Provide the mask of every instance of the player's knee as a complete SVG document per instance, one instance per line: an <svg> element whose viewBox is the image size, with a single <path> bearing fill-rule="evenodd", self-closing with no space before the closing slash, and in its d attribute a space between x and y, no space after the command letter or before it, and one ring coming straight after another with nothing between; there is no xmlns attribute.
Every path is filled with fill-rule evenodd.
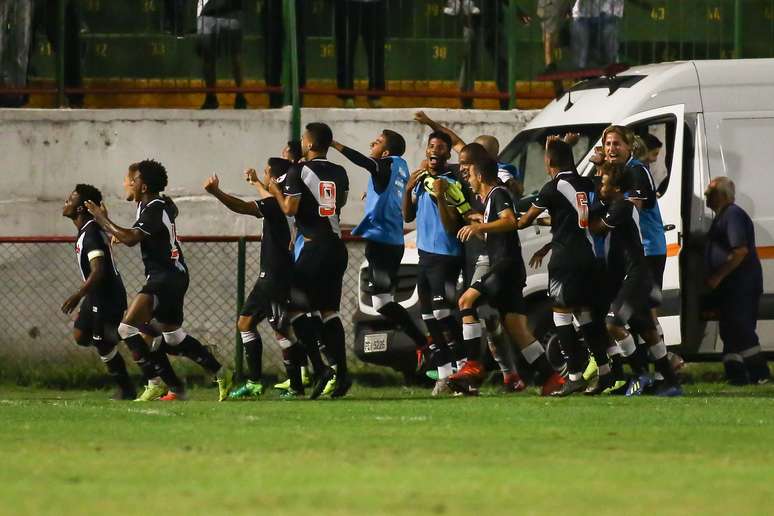
<svg viewBox="0 0 774 516"><path fill-rule="evenodd" d="M117 355L118 351L118 346L106 346L105 348L97 350L99 351L100 358L102 362L106 363L112 360Z"/></svg>
<svg viewBox="0 0 774 516"><path fill-rule="evenodd" d="M91 335L78 329L74 329L73 333L73 337L77 345L87 347L91 345Z"/></svg>
<svg viewBox="0 0 774 516"><path fill-rule="evenodd" d="M121 322L118 327L118 334L122 340L125 340L136 335L138 335L141 333L137 327Z"/></svg>
<svg viewBox="0 0 774 516"><path fill-rule="evenodd" d="M255 327L254 320L253 322L253 317L249 316L239 316L237 323L237 327L240 332L247 332L254 331Z"/></svg>
<svg viewBox="0 0 774 516"><path fill-rule="evenodd" d="M169 332L162 332L163 339L165 343L171 346L176 346L183 342L187 335L182 328L178 328L174 330Z"/></svg>

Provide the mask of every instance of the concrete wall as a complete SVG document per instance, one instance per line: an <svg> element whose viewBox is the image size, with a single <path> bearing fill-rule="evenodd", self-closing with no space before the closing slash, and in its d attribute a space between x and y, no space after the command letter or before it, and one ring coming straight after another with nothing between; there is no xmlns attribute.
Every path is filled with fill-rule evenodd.
<svg viewBox="0 0 774 516"><path fill-rule="evenodd" d="M60 216L63 200L77 182L90 182L102 190L114 221L128 224L133 221L134 207L123 200L122 181L128 164L149 157L161 160L171 174L167 194L174 197L181 213L178 223L179 233L185 235L254 234L260 227L248 218L234 216L203 192L201 185L206 176L214 172L220 174L223 189L236 195L251 196L251 188L242 181L242 171L247 167L261 168L268 157L277 155L287 140L290 110L211 111L134 109L127 110L0 110L0 175L3 187L0 193L0 235L66 235L73 232L72 225ZM324 121L332 126L336 140L364 152L381 129L390 128L403 134L408 142L407 159L412 167L423 159L427 129L412 121L414 109L350 110L309 108L302 111L303 122ZM480 134L494 134L504 145L537 113L530 111L431 110L427 111L430 116L449 125L465 139L470 140ZM336 151L331 151L329 158L348 167L352 187L349 202L343 213L344 224L357 224L362 213L361 193L365 190L367 174L346 162Z"/></svg>

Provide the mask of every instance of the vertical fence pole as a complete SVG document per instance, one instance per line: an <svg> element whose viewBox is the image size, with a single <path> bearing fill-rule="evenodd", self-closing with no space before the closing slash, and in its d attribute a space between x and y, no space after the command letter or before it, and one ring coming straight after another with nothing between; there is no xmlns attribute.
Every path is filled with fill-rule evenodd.
<svg viewBox="0 0 774 516"><path fill-rule="evenodd" d="M58 107L64 107L66 103L65 98L65 34L65 0L58 0L56 5L57 9L57 40L56 65L57 87L57 101Z"/></svg>
<svg viewBox="0 0 774 516"><path fill-rule="evenodd" d="M237 286L236 290L237 294L236 300L237 310L236 317L238 318L244 303L245 293L246 245L246 237L240 237L238 241L237 250ZM243 375L243 345L239 329L235 329L235 353L234 366L237 377L242 379Z"/></svg>
<svg viewBox="0 0 774 516"><path fill-rule="evenodd" d="M734 58L738 59L742 57L742 40L743 36L742 29L742 0L735 0L734 7Z"/></svg>
<svg viewBox="0 0 774 516"><path fill-rule="evenodd" d="M296 20L296 0L285 0L283 5L286 41L285 47L288 51L285 54L285 61L286 67L289 71L288 75L290 80L285 86L286 100L288 99L288 92L292 106L291 111L290 131L289 140L296 140L300 138L300 104L299 85L298 52L297 27Z"/></svg>
<svg viewBox="0 0 774 516"><path fill-rule="evenodd" d="M517 43L516 36L518 12L518 8L515 1L511 1L507 3L506 20L501 29L507 31L507 66L509 106L512 109L516 108L516 53Z"/></svg>

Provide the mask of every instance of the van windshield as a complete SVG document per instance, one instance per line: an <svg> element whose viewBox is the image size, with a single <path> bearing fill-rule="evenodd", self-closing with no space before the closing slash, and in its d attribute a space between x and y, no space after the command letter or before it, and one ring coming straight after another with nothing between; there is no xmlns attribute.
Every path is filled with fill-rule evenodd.
<svg viewBox="0 0 774 516"><path fill-rule="evenodd" d="M598 141L608 124L586 124L580 125L558 126L521 131L507 146L500 155L499 160L504 163L510 163L524 174L524 196L530 196L536 194L549 179L545 169L544 158L546 137L553 135L562 136L567 133L579 133L579 139L573 148L573 152L576 164L585 156L594 144Z"/></svg>

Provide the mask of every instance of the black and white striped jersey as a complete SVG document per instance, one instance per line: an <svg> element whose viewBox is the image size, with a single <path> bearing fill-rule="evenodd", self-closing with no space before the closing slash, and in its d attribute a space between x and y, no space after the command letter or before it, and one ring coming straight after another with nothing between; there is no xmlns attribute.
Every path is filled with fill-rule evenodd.
<svg viewBox="0 0 774 516"><path fill-rule="evenodd" d="M89 294L93 305L102 305L106 303L110 303L119 309L126 309L126 292L119 272L114 262L107 234L98 225L94 220L89 220L79 231L75 247L78 266L83 282L91 275L92 270L91 261L97 258L104 258L103 277Z"/></svg>
<svg viewBox="0 0 774 516"><path fill-rule="evenodd" d="M175 224L177 210L173 203L165 197L160 197L145 204L139 203L137 211L137 219L133 227L141 231L145 235L141 241L141 253L146 275L175 271L187 273L181 246L177 238Z"/></svg>

